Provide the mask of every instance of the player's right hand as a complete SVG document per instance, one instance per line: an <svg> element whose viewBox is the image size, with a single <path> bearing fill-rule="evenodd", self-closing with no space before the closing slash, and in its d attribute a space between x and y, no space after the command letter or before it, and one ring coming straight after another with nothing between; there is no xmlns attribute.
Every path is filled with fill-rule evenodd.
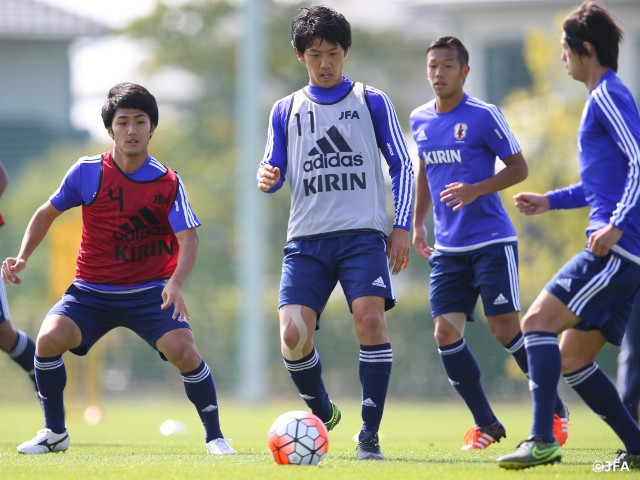
<svg viewBox="0 0 640 480"><path fill-rule="evenodd" d="M280 179L280 170L278 167L274 167L266 163L262 168L259 169L257 176L258 183L258 187L261 191L266 192L270 190Z"/></svg>
<svg viewBox="0 0 640 480"><path fill-rule="evenodd" d="M7 257L2 264L1 276L3 281L7 284L12 283L18 285L22 284L22 280L16 274L23 270L26 266L26 262L12 257Z"/></svg>
<svg viewBox="0 0 640 480"><path fill-rule="evenodd" d="M513 196L516 208L522 213L526 215L532 215L544 213L550 209L550 203L548 198L546 195L542 194L527 192L521 192Z"/></svg>
<svg viewBox="0 0 640 480"><path fill-rule="evenodd" d="M419 256L423 258L428 260L434 252L434 248L429 246L427 242L427 231L425 226L423 225L417 227L414 226L413 233L413 238L412 242Z"/></svg>

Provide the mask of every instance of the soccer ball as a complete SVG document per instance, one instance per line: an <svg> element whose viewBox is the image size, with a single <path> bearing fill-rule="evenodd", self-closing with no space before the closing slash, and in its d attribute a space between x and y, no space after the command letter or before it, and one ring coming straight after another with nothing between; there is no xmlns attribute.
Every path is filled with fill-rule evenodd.
<svg viewBox="0 0 640 480"><path fill-rule="evenodd" d="M276 463L282 465L315 465L324 459L328 451L329 442L327 429L323 422L314 414L303 411L290 411L278 417L273 423L269 431L267 442Z"/></svg>

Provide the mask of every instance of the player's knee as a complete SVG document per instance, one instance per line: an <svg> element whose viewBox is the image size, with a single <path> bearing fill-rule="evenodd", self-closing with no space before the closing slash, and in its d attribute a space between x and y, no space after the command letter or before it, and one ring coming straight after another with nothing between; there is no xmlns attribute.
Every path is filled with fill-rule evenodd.
<svg viewBox="0 0 640 480"><path fill-rule="evenodd" d="M44 333L40 333L36 339L35 343L36 345L36 354L41 357L53 357L65 352L61 348L60 344L57 337L54 332L46 332Z"/></svg>
<svg viewBox="0 0 640 480"><path fill-rule="evenodd" d="M386 322L384 315L370 314L372 315L365 315L357 320L355 323L356 334L361 344L368 345L374 345L388 342Z"/></svg>
<svg viewBox="0 0 640 480"><path fill-rule="evenodd" d="M444 346L449 345L461 339L464 335L464 329L466 322L466 315L459 313L453 313L437 316L434 320L435 324L434 331L434 338L438 346Z"/></svg>
<svg viewBox="0 0 640 480"><path fill-rule="evenodd" d="M300 332L293 323L289 323L282 331L281 339L282 347L291 350L295 350L298 345L299 345L301 338Z"/></svg>
<svg viewBox="0 0 640 480"><path fill-rule="evenodd" d="M307 326L302 315L302 308L298 305L288 305L281 307L280 318L280 328L281 346L284 357L290 360L294 360L302 358L303 354L303 349L308 340L309 335Z"/></svg>

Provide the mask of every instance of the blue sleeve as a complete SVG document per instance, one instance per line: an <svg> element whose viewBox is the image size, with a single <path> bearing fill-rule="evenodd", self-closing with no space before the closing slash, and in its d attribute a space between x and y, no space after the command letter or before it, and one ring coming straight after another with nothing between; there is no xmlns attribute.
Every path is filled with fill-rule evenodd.
<svg viewBox="0 0 640 480"><path fill-rule="evenodd" d="M269 121L264 156L260 164L259 170L266 164L280 168L280 180L266 193L273 193L279 190L282 186L286 178L287 168L287 119L288 111L291 99L291 94L275 103L271 111Z"/></svg>
<svg viewBox="0 0 640 480"><path fill-rule="evenodd" d="M393 227L410 230L413 205L413 194L414 174L413 167L407 147L394 106L386 94L367 85L367 94L372 116L378 146L388 164L395 210Z"/></svg>
<svg viewBox="0 0 640 480"><path fill-rule="evenodd" d="M99 186L101 171L101 158L99 157L82 157L67 171L59 187L48 199L56 210L63 211L85 204L91 204Z"/></svg>
<svg viewBox="0 0 640 480"><path fill-rule="evenodd" d="M588 205L584 191L581 183L576 183L563 188L552 191L546 193L550 203L550 209L566 209L581 208Z"/></svg>
<svg viewBox="0 0 640 480"><path fill-rule="evenodd" d="M599 122L622 151L628 162L628 173L622 197L618 202L610 220L612 225L623 231L629 223L637 219L640 212L640 120L637 107L629 91L622 92L614 88L606 89L606 95L595 96L596 104L595 114Z"/></svg>
<svg viewBox="0 0 640 480"><path fill-rule="evenodd" d="M200 226L201 223L192 208L189 201L186 189L180 177L178 175L178 191L172 208L169 213L168 219L174 233L176 233L186 229Z"/></svg>
<svg viewBox="0 0 640 480"><path fill-rule="evenodd" d="M485 121L483 122L484 132L483 138L491 152L495 153L496 156L503 160L513 155L521 152L522 150L519 144L502 113L498 107L494 105L487 104L486 109Z"/></svg>

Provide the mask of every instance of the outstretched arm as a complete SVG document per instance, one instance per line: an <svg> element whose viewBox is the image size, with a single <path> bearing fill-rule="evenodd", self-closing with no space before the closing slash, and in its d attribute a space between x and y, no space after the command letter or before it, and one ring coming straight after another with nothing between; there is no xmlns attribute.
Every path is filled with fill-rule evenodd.
<svg viewBox="0 0 640 480"><path fill-rule="evenodd" d="M49 229L53 222L62 212L54 208L48 200L47 202L37 209L30 221L25 232L19 252L16 257L7 257L3 263L1 275L4 282L7 283L21 284L22 280L16 274L25 269L28 260L37 247L45 237Z"/></svg>

